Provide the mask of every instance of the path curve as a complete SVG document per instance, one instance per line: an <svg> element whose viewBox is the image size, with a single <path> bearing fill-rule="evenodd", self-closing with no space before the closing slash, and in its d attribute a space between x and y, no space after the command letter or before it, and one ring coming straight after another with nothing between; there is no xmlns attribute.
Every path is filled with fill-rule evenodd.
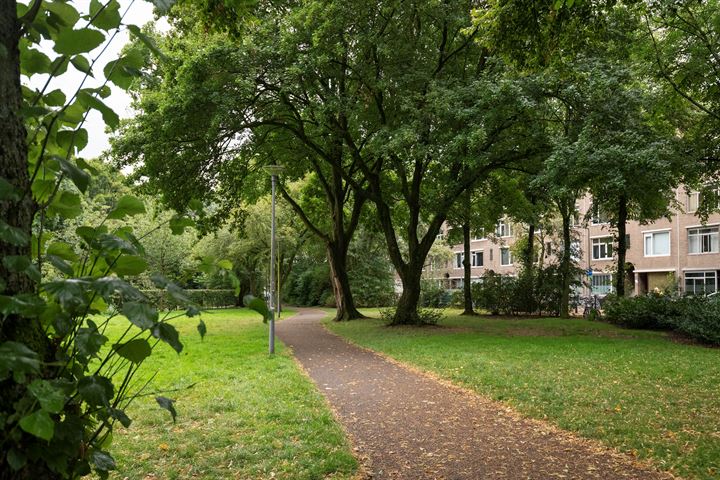
<svg viewBox="0 0 720 480"><path fill-rule="evenodd" d="M295 357L328 400L350 437L351 441L369 476L375 479L414 480L431 479L454 480L501 479L669 479L668 475L652 471L611 450L599 447L593 442L579 439L540 422L521 418L506 407L465 390L438 381L390 361L376 354L353 345L326 330L321 323L325 312L302 308L298 314L277 324L278 337L292 349Z"/></svg>

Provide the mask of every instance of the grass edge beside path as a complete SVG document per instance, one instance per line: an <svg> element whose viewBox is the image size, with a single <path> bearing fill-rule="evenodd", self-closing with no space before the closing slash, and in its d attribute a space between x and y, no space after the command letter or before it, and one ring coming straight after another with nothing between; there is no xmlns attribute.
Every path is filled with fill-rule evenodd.
<svg viewBox="0 0 720 480"><path fill-rule="evenodd" d="M111 450L119 466L111 478L182 479L196 478L211 479L319 479L350 480L356 478L358 466L344 432L322 396L281 342L277 341L275 357L267 355L267 328L255 313L242 309L205 312L202 316L209 332L202 342L195 329L197 318L175 320L185 348L180 356L162 344L149 359L144 371L147 376L158 368L162 369L154 381L155 389L172 389L198 382L192 389L165 394L176 399L177 423L173 424L167 412L160 410L151 395L140 399L128 410L133 422L129 429L117 428ZM291 317L289 311L283 319Z"/></svg>
<svg viewBox="0 0 720 480"><path fill-rule="evenodd" d="M336 323L326 317L324 323L329 330L364 348L368 348L395 360L507 405L523 416L544 421L585 438L595 440L671 473L688 478L720 479L720 396L716 394L720 381L720 350L671 342L664 333L620 329L607 324L582 320L470 318L453 315L442 320L440 328L385 327L376 319ZM363 310L365 314L376 315L376 310Z"/></svg>

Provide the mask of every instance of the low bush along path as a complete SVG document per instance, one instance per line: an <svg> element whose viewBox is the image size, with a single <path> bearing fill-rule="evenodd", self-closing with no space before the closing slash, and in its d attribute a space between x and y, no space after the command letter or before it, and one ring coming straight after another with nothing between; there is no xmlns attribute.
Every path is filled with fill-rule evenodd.
<svg viewBox="0 0 720 480"><path fill-rule="evenodd" d="M364 466L368 477L380 479L550 479L554 478L593 479L658 479L671 478L593 442L580 439L541 422L521 418L508 408L465 390L446 384L387 360L379 355L352 345L324 329L320 322L325 314L321 311L305 309L293 317L277 325L278 336L293 349L294 355L334 409L340 422L344 425Z"/></svg>

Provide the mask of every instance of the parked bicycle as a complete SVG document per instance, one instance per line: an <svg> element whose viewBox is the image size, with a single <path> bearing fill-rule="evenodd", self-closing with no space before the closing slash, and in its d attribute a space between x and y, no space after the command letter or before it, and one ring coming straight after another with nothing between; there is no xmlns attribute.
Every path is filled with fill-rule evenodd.
<svg viewBox="0 0 720 480"><path fill-rule="evenodd" d="M584 305L583 314L583 318L594 317L598 315L601 308L601 299L596 295L591 295L583 299L583 307Z"/></svg>

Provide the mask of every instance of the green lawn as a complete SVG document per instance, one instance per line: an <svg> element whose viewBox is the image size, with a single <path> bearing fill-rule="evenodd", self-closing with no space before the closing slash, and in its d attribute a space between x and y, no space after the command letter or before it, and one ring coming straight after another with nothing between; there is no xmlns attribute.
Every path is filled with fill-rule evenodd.
<svg viewBox="0 0 720 480"><path fill-rule="evenodd" d="M113 478L145 479L267 479L351 479L357 467L341 429L313 385L300 371L282 345L278 345L278 354L271 358L267 353L267 330L256 313L240 309L202 313L208 332L202 343L196 330L197 318L175 320L185 347L180 356L167 346L161 343L145 365L145 374L160 370L154 382L154 389L172 389L198 382L192 389L163 394L176 400L177 423L173 424L168 412L161 410L151 396L138 399L128 412L134 423L127 430L118 425L111 450L119 465Z"/></svg>
<svg viewBox="0 0 720 480"><path fill-rule="evenodd" d="M377 319L339 323L327 322L330 329L360 345L385 353L401 361L412 364L510 405L527 416L547 420L563 428L650 460L659 467L685 477L703 479L720 478L720 350L674 343L664 333L619 329L607 324L583 320L470 318L460 317L457 311L451 311L438 328L386 327ZM367 310L366 314L377 316L377 310Z"/></svg>

